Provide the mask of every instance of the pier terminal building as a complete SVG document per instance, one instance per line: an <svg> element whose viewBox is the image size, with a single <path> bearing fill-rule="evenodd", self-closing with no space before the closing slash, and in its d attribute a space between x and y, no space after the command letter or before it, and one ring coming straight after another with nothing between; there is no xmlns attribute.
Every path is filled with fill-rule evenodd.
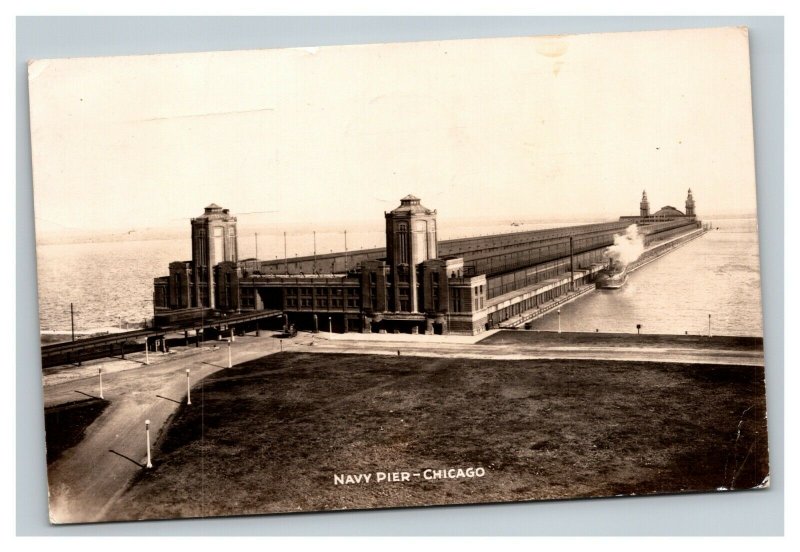
<svg viewBox="0 0 800 552"><path fill-rule="evenodd" d="M620 221L438 241L437 213L412 194L402 198L398 207L385 214L386 247L278 260L238 259L236 219L227 209L211 203L200 216L191 220L192 260L169 263L169 275L154 279L155 325L178 325L191 326L192 321L262 310L283 311L285 319L300 328L338 331L477 334L551 302L564 294L591 284L604 263L603 253L630 224L636 223L647 247L697 232L701 225L695 215L694 200L690 189L684 213L668 205L651 215L647 194L643 193L638 216L620 216Z"/></svg>

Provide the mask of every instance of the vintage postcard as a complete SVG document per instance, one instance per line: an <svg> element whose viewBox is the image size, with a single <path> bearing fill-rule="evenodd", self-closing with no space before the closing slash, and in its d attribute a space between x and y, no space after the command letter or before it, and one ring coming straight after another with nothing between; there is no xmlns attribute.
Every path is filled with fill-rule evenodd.
<svg viewBox="0 0 800 552"><path fill-rule="evenodd" d="M29 86L50 519L58 524L736 490L769 487L769 471L748 33L744 27L640 32L30 61Z"/></svg>

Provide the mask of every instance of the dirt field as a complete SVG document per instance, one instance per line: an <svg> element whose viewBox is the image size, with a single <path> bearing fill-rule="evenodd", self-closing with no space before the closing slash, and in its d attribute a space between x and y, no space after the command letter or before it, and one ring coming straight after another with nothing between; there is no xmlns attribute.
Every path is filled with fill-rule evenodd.
<svg viewBox="0 0 800 552"><path fill-rule="evenodd" d="M109 511L107 519L143 519L508 501L747 488L761 484L768 473L763 367L563 360L491 360L326 354L280 353L215 373L192 390L193 406L182 405L157 442L153 469L142 473ZM426 469L483 467L484 477L428 480L412 475L408 482L375 482L375 471L421 473ZM370 483L335 485L335 475L373 473Z"/></svg>

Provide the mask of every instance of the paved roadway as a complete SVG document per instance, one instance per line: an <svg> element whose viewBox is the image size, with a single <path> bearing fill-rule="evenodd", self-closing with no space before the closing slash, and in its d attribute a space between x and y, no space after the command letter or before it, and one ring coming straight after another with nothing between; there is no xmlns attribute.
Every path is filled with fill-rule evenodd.
<svg viewBox="0 0 800 552"><path fill-rule="evenodd" d="M227 346L223 341L217 350L209 347L176 349L174 355L151 354L151 365L146 366L133 360L104 362L104 396L112 404L87 428L85 438L49 467L52 522L69 523L103 520L105 513L116 498L123 493L132 477L142 469L146 461L144 421L150 419L151 442L155 442L162 428L180 404L186 400L186 369L190 367L192 384L227 366L228 355ZM474 342L481 338L444 338L440 336L346 335L321 333L316 336L301 333L296 339L283 340L284 350L309 352L396 355L399 349L402 355L497 359L596 359L668 362L697 362L723 364L763 365L763 352L724 350L703 350L674 347L550 347L518 345L479 345ZM74 379L45 380L44 394L46 406L74 401L99 392L96 369L91 367ZM231 349L234 365L279 351L281 342L265 333L262 337L246 336L237 338Z"/></svg>
<svg viewBox="0 0 800 552"><path fill-rule="evenodd" d="M112 362L104 361L110 372L103 376L104 397L111 403L87 430L84 439L77 445L68 450L48 468L50 488L50 518L55 523L70 523L102 520L104 513L116 497L123 492L131 478L146 464L145 419L151 420L151 443L155 441L164 424L186 398L186 369L190 368L192 384L227 366L228 356L227 345L222 341L220 348L203 347L199 353L189 348L173 355L151 354L151 364L114 371ZM45 403L48 407L100 394L97 374L91 376L46 386L44 390ZM231 349L233 364L240 363L279 351L279 340L268 337L243 336L237 338Z"/></svg>

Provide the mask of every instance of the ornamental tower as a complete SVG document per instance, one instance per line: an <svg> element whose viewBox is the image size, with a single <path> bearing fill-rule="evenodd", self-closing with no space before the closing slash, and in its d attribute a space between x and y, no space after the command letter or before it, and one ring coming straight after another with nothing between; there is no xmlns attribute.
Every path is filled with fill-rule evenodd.
<svg viewBox="0 0 800 552"><path fill-rule="evenodd" d="M649 216L650 212L650 208L648 199L645 191L644 190L640 204L640 217L644 218Z"/></svg>
<svg viewBox="0 0 800 552"><path fill-rule="evenodd" d="M391 270L392 290L389 308L395 312L419 312L417 267L423 262L437 257L436 210L431 210L421 205L421 200L413 195L409 195L401 199L401 205L393 211L385 213L386 223L386 238L387 260Z"/></svg>
<svg viewBox="0 0 800 552"><path fill-rule="evenodd" d="M689 189L688 194L685 205L686 209L685 212L686 216L691 217L695 217L695 204L692 193L691 189Z"/></svg>
<svg viewBox="0 0 800 552"><path fill-rule="evenodd" d="M192 262L194 278L195 306L200 306L214 308L215 287L213 267L222 262L238 262L238 249L236 225L237 219L229 214L229 210L212 203L204 209L204 213L200 216L191 219L192 233Z"/></svg>

